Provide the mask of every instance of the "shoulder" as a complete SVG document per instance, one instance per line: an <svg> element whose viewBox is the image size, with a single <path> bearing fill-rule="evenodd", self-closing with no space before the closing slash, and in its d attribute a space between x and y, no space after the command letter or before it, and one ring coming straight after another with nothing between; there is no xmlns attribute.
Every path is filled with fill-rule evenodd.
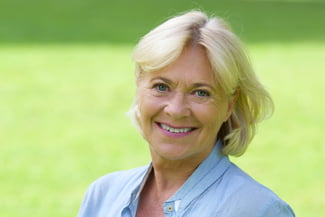
<svg viewBox="0 0 325 217"><path fill-rule="evenodd" d="M255 180L249 175L233 164L231 165L225 174L225 178L227 183L227 192L228 198L226 199L230 204L236 208L236 214L243 216L256 216L271 217L275 216L280 217L292 217L295 215L289 205L280 198L271 190L265 186L261 184Z"/></svg>
<svg viewBox="0 0 325 217"><path fill-rule="evenodd" d="M254 199L254 198L258 198L258 200L268 200L278 198L278 197L272 190L258 182L253 178L234 164L231 164L231 165L225 174L225 177L228 183L231 187L230 191L234 191L238 194L239 194L243 197L248 197Z"/></svg>
<svg viewBox="0 0 325 217"><path fill-rule="evenodd" d="M105 175L101 177L96 180L89 186L88 190L90 189L105 190L109 190L109 188L113 186L115 189L120 187L124 187L124 186L129 184L130 183L135 184L137 180L141 179L146 172L148 168L148 166L144 166L142 167L136 168L128 170L122 171L113 172Z"/></svg>
<svg viewBox="0 0 325 217"><path fill-rule="evenodd" d="M118 210L121 207L128 201L131 196L132 192L138 187L142 180L149 166L145 166L129 170L110 173L99 178L92 183L88 188L82 202L79 212L79 216L97 216L101 209L114 202L114 209Z"/></svg>

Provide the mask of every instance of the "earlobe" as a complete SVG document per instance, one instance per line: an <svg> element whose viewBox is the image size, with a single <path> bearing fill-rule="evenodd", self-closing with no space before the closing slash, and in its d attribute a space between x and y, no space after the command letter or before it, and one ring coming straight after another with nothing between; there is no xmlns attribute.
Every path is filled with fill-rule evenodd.
<svg viewBox="0 0 325 217"><path fill-rule="evenodd" d="M240 92L240 90L238 86L235 91L232 96L233 96L233 98L234 104L236 102L239 96Z"/></svg>
<svg viewBox="0 0 325 217"><path fill-rule="evenodd" d="M230 108L231 112L233 111L238 98L240 93L240 89L238 88L236 88L236 89L232 96L230 100Z"/></svg>
<svg viewBox="0 0 325 217"><path fill-rule="evenodd" d="M225 122L230 118L232 114L234 109L235 109L235 105L237 100L239 96L239 92L240 92L239 88L237 88L234 93L229 100L227 112L226 119L223 121Z"/></svg>

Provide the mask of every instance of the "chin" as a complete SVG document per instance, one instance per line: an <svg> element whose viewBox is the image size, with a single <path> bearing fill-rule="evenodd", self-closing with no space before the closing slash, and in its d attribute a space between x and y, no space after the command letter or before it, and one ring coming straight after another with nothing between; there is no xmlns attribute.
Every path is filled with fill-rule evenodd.
<svg viewBox="0 0 325 217"><path fill-rule="evenodd" d="M175 145L165 145L165 147L153 147L151 148L154 153L164 159L169 160L184 160L193 157L195 154L195 152L193 152L187 149L184 149L184 147L175 147Z"/></svg>

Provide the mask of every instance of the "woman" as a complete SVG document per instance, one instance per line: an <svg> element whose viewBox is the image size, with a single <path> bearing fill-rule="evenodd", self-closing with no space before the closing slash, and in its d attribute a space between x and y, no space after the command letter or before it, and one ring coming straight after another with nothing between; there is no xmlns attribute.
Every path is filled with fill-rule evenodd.
<svg viewBox="0 0 325 217"><path fill-rule="evenodd" d="M152 160L151 165L126 171L109 174L95 181L88 189L79 213L80 217L106 216L111 217L159 217L163 216L210 217L290 217L295 216L290 207L270 190L258 183L228 160L228 155L240 156L244 153L255 132L255 124L272 112L273 106L271 98L257 79L237 38L223 21L217 18L209 19L203 12L193 11L167 21L144 36L135 49L134 58L136 65L136 77L137 91L135 100L130 112L144 139L148 142Z"/></svg>

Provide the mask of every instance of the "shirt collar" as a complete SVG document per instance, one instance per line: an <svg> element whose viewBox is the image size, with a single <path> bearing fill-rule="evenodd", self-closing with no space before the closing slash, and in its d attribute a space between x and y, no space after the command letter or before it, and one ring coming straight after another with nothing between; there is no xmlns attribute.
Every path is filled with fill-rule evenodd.
<svg viewBox="0 0 325 217"><path fill-rule="evenodd" d="M220 140L218 141L209 155L198 167L181 187L172 197L168 199L165 203L177 203L177 206L182 209L188 205L192 200L198 196L203 192L211 185L220 178L225 171L229 166L230 162L227 156L221 154L221 149L223 145ZM136 204L148 178L153 169L152 162L148 167L148 168L141 181L134 190L131 195L129 204L136 203Z"/></svg>
<svg viewBox="0 0 325 217"><path fill-rule="evenodd" d="M150 165L148 167L147 171L144 176L141 182L141 183L136 190L135 192L134 190L134 195L135 195L133 199L133 200L137 200L139 198L142 191L153 169L152 164L151 162Z"/></svg>
<svg viewBox="0 0 325 217"><path fill-rule="evenodd" d="M222 143L219 140L215 145L212 151L209 155L198 167L176 193L169 199L165 202L170 202L180 200L182 200L181 207L192 201L196 197L204 191L211 185L220 178L225 171L229 166L230 162L227 156L221 154Z"/></svg>

